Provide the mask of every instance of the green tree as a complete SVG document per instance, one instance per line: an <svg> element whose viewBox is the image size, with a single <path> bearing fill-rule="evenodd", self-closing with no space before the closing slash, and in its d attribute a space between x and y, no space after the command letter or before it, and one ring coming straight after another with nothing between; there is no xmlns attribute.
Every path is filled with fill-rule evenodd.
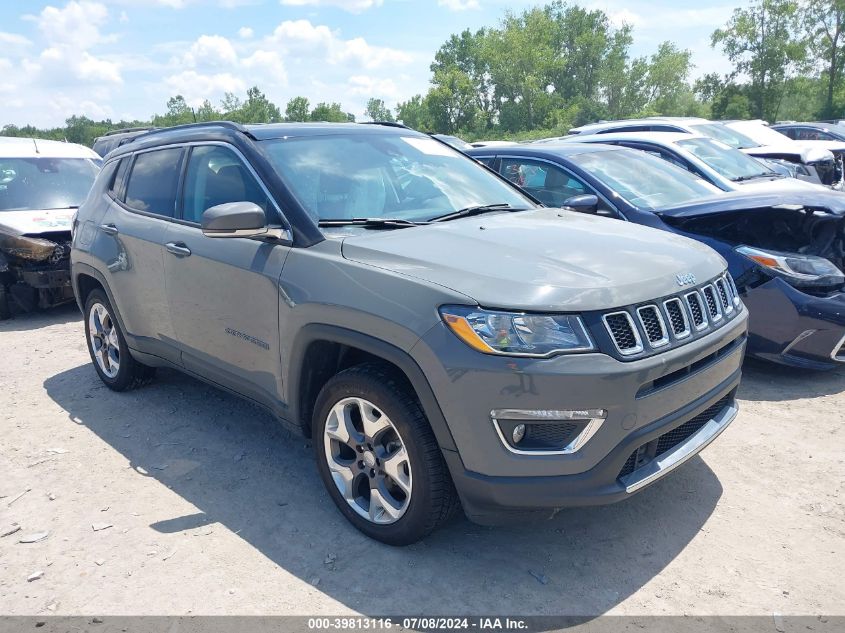
<svg viewBox="0 0 845 633"><path fill-rule="evenodd" d="M221 120L222 116L221 113L206 99L200 107L196 111L195 115L197 121L204 122Z"/></svg>
<svg viewBox="0 0 845 633"><path fill-rule="evenodd" d="M398 104L396 109L397 115L397 120L409 127L414 129L429 132L434 131L434 127L431 121L430 113L428 108L429 104L422 95L417 94L406 101Z"/></svg>
<svg viewBox="0 0 845 633"><path fill-rule="evenodd" d="M308 99L300 95L289 100L286 106L285 115L285 120L291 122L301 122L308 121L310 117L310 104Z"/></svg>
<svg viewBox="0 0 845 633"><path fill-rule="evenodd" d="M798 2L794 0L759 0L747 8L735 9L731 18L724 28L718 29L712 34L711 43L714 47L718 45L734 65L733 77L745 74L750 78L750 97L753 109L753 115L770 121L776 119L784 92L785 82L799 67L805 59L805 48L796 36L798 12Z"/></svg>
<svg viewBox="0 0 845 633"><path fill-rule="evenodd" d="M241 107L238 112L238 117L241 123L271 123L280 122L282 119L280 109L265 96L256 85L247 91L247 98Z"/></svg>
<svg viewBox="0 0 845 633"><path fill-rule="evenodd" d="M657 52L651 56L646 81L647 99L650 109L660 114L673 115L683 114L683 103L690 90L687 80L692 69L691 54L690 50L681 50L674 43L666 41L660 44Z"/></svg>
<svg viewBox="0 0 845 633"><path fill-rule="evenodd" d="M394 118L390 109L385 104L383 100L375 98L369 98L364 114L372 120L377 121L393 122Z"/></svg>
<svg viewBox="0 0 845 633"><path fill-rule="evenodd" d="M350 115L343 111L341 104L337 103L330 104L323 102L317 104L310 114L310 121L329 122L346 122L350 121Z"/></svg>
<svg viewBox="0 0 845 633"><path fill-rule="evenodd" d="M843 68L845 64L845 0L809 0L801 7L801 17L807 34L806 41L807 49L822 66L822 75L824 79L825 91L824 104L819 113L822 118L831 118L839 116L838 110L834 105L834 98L837 88L842 85Z"/></svg>

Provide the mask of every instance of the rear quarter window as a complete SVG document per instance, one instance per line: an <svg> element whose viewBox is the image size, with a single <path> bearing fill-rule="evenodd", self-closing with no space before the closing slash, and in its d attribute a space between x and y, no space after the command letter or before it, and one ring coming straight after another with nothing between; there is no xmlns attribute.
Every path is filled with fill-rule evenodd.
<svg viewBox="0 0 845 633"><path fill-rule="evenodd" d="M164 149L141 153L137 155L131 169L126 186L125 205L134 210L174 218L176 208L177 190L180 173L182 149Z"/></svg>

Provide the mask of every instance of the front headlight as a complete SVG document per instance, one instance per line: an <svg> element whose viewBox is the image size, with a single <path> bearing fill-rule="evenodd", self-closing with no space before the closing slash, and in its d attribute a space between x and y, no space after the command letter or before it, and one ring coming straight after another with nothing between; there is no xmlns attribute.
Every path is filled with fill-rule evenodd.
<svg viewBox="0 0 845 633"><path fill-rule="evenodd" d="M845 283L845 275L832 263L827 259L817 256L793 253L786 253L746 246L738 246L736 251L750 259L769 272L781 277L794 285L835 285Z"/></svg>
<svg viewBox="0 0 845 633"><path fill-rule="evenodd" d="M493 311L465 306L443 306L440 311L444 321L457 336L472 348L485 353L518 356L547 356L558 353L595 350L595 347L580 318L574 315L551 315Z"/></svg>

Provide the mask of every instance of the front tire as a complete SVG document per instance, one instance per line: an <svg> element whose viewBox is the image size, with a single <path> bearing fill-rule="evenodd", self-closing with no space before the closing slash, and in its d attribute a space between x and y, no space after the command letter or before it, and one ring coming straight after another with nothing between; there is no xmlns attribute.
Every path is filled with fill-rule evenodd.
<svg viewBox="0 0 845 633"><path fill-rule="evenodd" d="M4 283L0 279L0 321L10 319L12 315L11 313L8 290Z"/></svg>
<svg viewBox="0 0 845 633"><path fill-rule="evenodd" d="M358 529L369 537L391 545L407 545L422 539L448 520L459 506L457 495L435 437L411 388L402 377L388 367L368 363L342 371L327 382L317 398L312 422L313 444L320 475L331 497L343 515Z"/></svg>
<svg viewBox="0 0 845 633"><path fill-rule="evenodd" d="M91 359L100 378L107 387L115 391L127 391L149 383L153 378L155 369L139 363L132 357L119 324L114 317L114 311L103 290L95 289L87 297L84 309L86 338Z"/></svg>

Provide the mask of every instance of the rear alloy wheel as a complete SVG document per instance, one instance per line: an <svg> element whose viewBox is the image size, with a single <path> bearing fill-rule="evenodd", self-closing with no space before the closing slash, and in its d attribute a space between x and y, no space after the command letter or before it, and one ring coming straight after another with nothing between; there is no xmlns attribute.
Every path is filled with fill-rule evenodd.
<svg viewBox="0 0 845 633"><path fill-rule="evenodd" d="M119 324L114 317L113 309L104 292L96 288L88 295L85 305L85 330L90 355L99 376L106 386L115 391L126 391L149 383L154 375L154 368L141 364L131 356Z"/></svg>
<svg viewBox="0 0 845 633"><path fill-rule="evenodd" d="M330 495L340 511L352 524L367 536L391 545L407 545L422 539L449 519L459 507L459 501L438 444L413 390L403 376L388 366L375 363L366 363L345 370L332 377L321 390L315 405L312 424L312 436L319 472Z"/></svg>

